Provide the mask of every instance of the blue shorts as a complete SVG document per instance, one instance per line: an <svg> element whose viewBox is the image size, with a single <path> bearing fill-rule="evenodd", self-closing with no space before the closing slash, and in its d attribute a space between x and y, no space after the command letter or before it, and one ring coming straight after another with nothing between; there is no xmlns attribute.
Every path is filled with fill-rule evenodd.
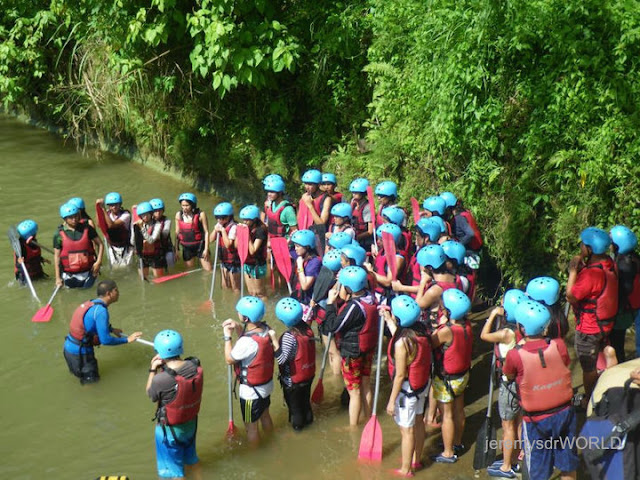
<svg viewBox="0 0 640 480"><path fill-rule="evenodd" d="M185 476L184 469L184 465L193 465L200 462L196 452L196 420L191 421L171 428L156 424L155 435L157 463L158 476L162 478L179 478ZM178 441L173 437L172 428L175 433Z"/></svg>
<svg viewBox="0 0 640 480"><path fill-rule="evenodd" d="M530 480L546 480L550 478L555 467L564 472L571 472L577 469L579 462L575 441L576 435L576 418L574 409L570 407L538 422L532 422L522 421L522 437L529 476Z"/></svg>
<svg viewBox="0 0 640 480"><path fill-rule="evenodd" d="M228 263L222 263L222 268L223 268L232 274L236 274L240 272L240 267L242 267L238 264Z"/></svg>
<svg viewBox="0 0 640 480"><path fill-rule="evenodd" d="M267 268L265 264L259 265L261 264L252 265L244 264L244 271L248 276L252 278L259 279L266 277Z"/></svg>

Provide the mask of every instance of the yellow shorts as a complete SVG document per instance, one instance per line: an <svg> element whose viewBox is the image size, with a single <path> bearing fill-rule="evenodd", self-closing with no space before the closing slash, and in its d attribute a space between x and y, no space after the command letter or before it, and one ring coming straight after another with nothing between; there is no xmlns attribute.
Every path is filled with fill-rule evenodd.
<svg viewBox="0 0 640 480"><path fill-rule="evenodd" d="M435 400L442 403L449 403L453 401L455 396L456 397L461 395L467 387L470 375L468 370L464 375L458 378L446 381L436 375L434 377L432 383ZM446 386L448 382L449 386Z"/></svg>

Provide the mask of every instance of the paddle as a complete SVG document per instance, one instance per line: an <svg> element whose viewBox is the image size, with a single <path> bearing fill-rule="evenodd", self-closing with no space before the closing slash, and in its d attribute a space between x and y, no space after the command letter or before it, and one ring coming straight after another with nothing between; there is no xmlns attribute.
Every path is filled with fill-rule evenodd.
<svg viewBox="0 0 640 480"><path fill-rule="evenodd" d="M278 269L286 282L290 296L292 292L290 281L292 270L291 257L289 252L287 239L283 237L272 237L271 242L272 252Z"/></svg>
<svg viewBox="0 0 640 480"><path fill-rule="evenodd" d="M236 234L238 255L239 255L241 266L241 270L240 274L241 278L241 297L245 296L244 295L244 267L249 251L249 228L245 225L239 224L237 225Z"/></svg>
<svg viewBox="0 0 640 480"><path fill-rule="evenodd" d="M105 211L102 207L102 203L96 202L96 217L99 229L100 229L106 241L110 243L108 232L108 228L105 216L106 215Z"/></svg>
<svg viewBox="0 0 640 480"><path fill-rule="evenodd" d="M313 217L310 212L306 204L301 200L299 201L298 212L297 217L298 229L308 229L313 223Z"/></svg>
<svg viewBox="0 0 640 480"><path fill-rule="evenodd" d="M40 303L41 303L36 293L34 288L30 277L26 267L24 263L24 258L22 254L19 238L19 234L15 226L11 226L8 231L8 237L9 239L17 259L23 258L23 262L18 262L21 267L27 283L33 297Z"/></svg>
<svg viewBox="0 0 640 480"><path fill-rule="evenodd" d="M271 253L269 254L270 260L270 282L272 291L276 290L275 289L275 280L274 267L274 263L273 254ZM269 241L271 241L271 237L270 236ZM268 247L271 249L271 246Z"/></svg>
<svg viewBox="0 0 640 480"><path fill-rule="evenodd" d="M176 274L159 277L152 279L152 282L157 284L166 282L175 279L185 276L189 274L197 272L202 270L202 268L198 268L193 270L182 272Z"/></svg>
<svg viewBox="0 0 640 480"><path fill-rule="evenodd" d="M144 345L154 347L154 343L149 341L139 338L135 341L138 342Z"/></svg>
<svg viewBox="0 0 640 480"><path fill-rule="evenodd" d="M412 216L413 214L414 226L415 224L416 226L420 219L420 207L418 202L416 198L412 197L411 196L410 202L411 200Z"/></svg>
<svg viewBox="0 0 640 480"><path fill-rule="evenodd" d="M492 421L494 379L495 369L495 351L492 358L490 374L489 393L487 412L484 421L477 434L473 463L473 468L477 470L483 469L494 463L496 456L496 430L495 425Z"/></svg>
<svg viewBox="0 0 640 480"><path fill-rule="evenodd" d="M383 333L384 331L384 320L382 315L379 315L380 319L378 336L377 357L376 379L375 386L371 418L366 424L362 433L358 457L361 460L382 461L382 433L376 412L379 393Z"/></svg>
<svg viewBox="0 0 640 480"><path fill-rule="evenodd" d="M370 209L370 213L371 221L373 225L373 238L374 246L376 243L376 214L374 196L373 188L369 185L367 188L367 197Z"/></svg>
<svg viewBox="0 0 640 480"><path fill-rule="evenodd" d="M397 268L396 247L394 239L392 234L388 232L382 232L382 240L383 246L385 253L386 262L390 269L392 274L392 280L396 281L397 277Z"/></svg>
<svg viewBox="0 0 640 480"><path fill-rule="evenodd" d="M336 279L335 277L335 273L325 266L322 266L320 271L314 283L311 301L316 303L326 297L329 290L333 285ZM308 323L311 316L315 310L315 308L309 308L305 313L303 320Z"/></svg>
<svg viewBox="0 0 640 480"><path fill-rule="evenodd" d="M32 322L49 322L53 314L53 309L51 306L52 301L60 289L60 286L56 286L53 293L45 306L41 308L36 312L32 318Z"/></svg>
<svg viewBox="0 0 640 480"><path fill-rule="evenodd" d="M214 257L214 262L212 272L212 278L210 290L209 300L208 300L211 305L213 304L213 295L215 283L216 275L216 271L218 258L220 234L219 231L216 235L215 242L216 243Z"/></svg>
<svg viewBox="0 0 640 480"><path fill-rule="evenodd" d="M311 396L311 400L314 404L318 404L322 402L324 394L323 381L323 376L326 365L326 362L331 341L333 332L329 332L326 345L323 354L320 372L318 382Z"/></svg>
<svg viewBox="0 0 640 480"><path fill-rule="evenodd" d="M235 427L233 417L232 391L233 389L233 369L232 365L228 365L227 368L228 397L229 422L227 431L226 433L228 438L234 437L235 432Z"/></svg>

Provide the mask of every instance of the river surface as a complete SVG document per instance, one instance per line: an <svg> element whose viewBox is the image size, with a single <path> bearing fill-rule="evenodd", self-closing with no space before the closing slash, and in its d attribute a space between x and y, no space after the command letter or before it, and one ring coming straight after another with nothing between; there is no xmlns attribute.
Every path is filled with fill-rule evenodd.
<svg viewBox="0 0 640 480"><path fill-rule="evenodd" d="M27 290L14 282L11 247L6 239L0 243L0 326L3 358L0 379L5 386L1 401L3 421L1 479L57 479L88 480L103 475L127 475L130 480L156 479L153 417L155 408L144 392L153 349L138 343L96 349L102 379L97 384L82 386L68 371L61 350L72 312L82 301L95 297L95 290L62 290L53 301L54 315L49 323L31 323L31 318L40 307ZM390 385L385 373L378 408L384 441L384 459L380 465L365 465L356 461L361 431L349 432L347 410L340 405L341 380L326 370L324 402L315 408L316 422L302 433L294 433L288 424L280 386L273 391L271 412L277 430L256 451L247 447L238 404L234 398L235 422L238 434L232 442L226 438L228 423L226 366L223 361L222 320L235 316L236 295L216 289L214 313L201 306L209 296L210 274L198 272L164 284L142 283L134 269L110 272L106 259L100 276L117 280L121 299L109 308L112 324L126 332L143 331L143 339L152 340L157 332L170 327L181 332L185 341L185 354L200 357L205 373L205 385L196 443L205 479L282 479L390 478L390 471L400 465L400 432L384 411ZM118 156L90 151L84 156L52 134L0 114L0 215L3 231L29 217L39 222L39 243L50 248L54 231L61 222L57 208L72 196L84 197L90 215L95 218L94 200L113 190L122 193L126 207L157 196L164 199L170 219L178 209L177 197L183 191L193 191L191 186ZM487 355L480 356L468 392L466 444L472 447L456 465L431 465L416 474L417 478L475 478L471 465L475 435L486 409ZM275 292L268 303L267 321L280 333L283 329L272 309L284 292ZM39 297L45 303L54 289L53 278L34 283ZM439 452L440 432L430 432L423 457ZM209 213L219 199L196 191L200 206ZM45 271L53 277L53 266L45 265Z"/></svg>

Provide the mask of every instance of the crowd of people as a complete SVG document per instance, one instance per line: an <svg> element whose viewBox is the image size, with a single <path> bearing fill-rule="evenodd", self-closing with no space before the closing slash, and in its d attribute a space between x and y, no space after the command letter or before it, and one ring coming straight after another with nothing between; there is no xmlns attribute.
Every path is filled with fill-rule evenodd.
<svg viewBox="0 0 640 480"><path fill-rule="evenodd" d="M354 428L372 414L372 365L381 327L387 340L387 363L392 385L386 409L401 430L402 463L396 474L409 477L422 468L426 428L440 428L443 449L430 457L433 462L452 464L466 451L462 441L465 426L464 397L472 361L473 333L469 315L475 294L483 240L475 218L456 195L448 191L411 204L412 222L398 200L398 185L388 180L371 187L367 179L357 177L350 185L351 200L338 191L334 174L308 169L301 178L305 191L297 203L287 196L283 178L275 173L264 178L265 205L245 205L235 218L233 205L225 201L213 207L214 228L192 192L179 195L173 239L163 200L157 198L137 204L131 211L124 209L121 194L112 192L96 201L97 226L104 236L101 240L81 198L73 198L59 208L63 222L53 237L55 285L86 289L95 283L105 252L111 267L127 267L136 255L141 278L166 276L180 250L186 268L198 264L208 273L220 268L223 288L249 291L236 304L238 319L222 323L226 364L235 365L242 416L250 444L259 444L260 432L273 429L269 410L275 364L279 365L279 378L294 431L312 424L311 389L316 373L316 341L312 327L315 322L333 374L342 376L349 405L349 425ZM578 461L575 445L558 443L551 451L534 447L540 439L576 436L576 410L584 409L602 369L625 360L624 343L627 328L640 318L640 264L635 233L620 224L608 232L592 226L581 231L580 252L571 260L565 298L576 316L575 349L583 374L584 396L574 395L565 336L570 330L558 280L547 276L532 279L523 290L509 289L484 324L479 338L493 344L499 390L498 406L503 428L503 459L487 467L490 477L516 478L524 455L530 478L547 479L556 467L564 478L575 478ZM155 336L156 356L151 360L147 393L158 405L156 439L159 477L183 478L185 465L198 466L195 444L197 418L202 390L202 368L196 358L182 359L183 343L180 333L168 329ZM92 346L130 343L140 338L140 331L123 338L110 324L107 307L119 298L117 286L111 279L98 282L96 299L83 303L74 313L63 350L70 371L86 384L100 379ZM22 282L45 277L35 221L26 220L17 225L22 255L16 255L16 278ZM268 273L273 291L286 282L290 293L275 305L275 315L288 329L279 337L264 321Z"/></svg>

